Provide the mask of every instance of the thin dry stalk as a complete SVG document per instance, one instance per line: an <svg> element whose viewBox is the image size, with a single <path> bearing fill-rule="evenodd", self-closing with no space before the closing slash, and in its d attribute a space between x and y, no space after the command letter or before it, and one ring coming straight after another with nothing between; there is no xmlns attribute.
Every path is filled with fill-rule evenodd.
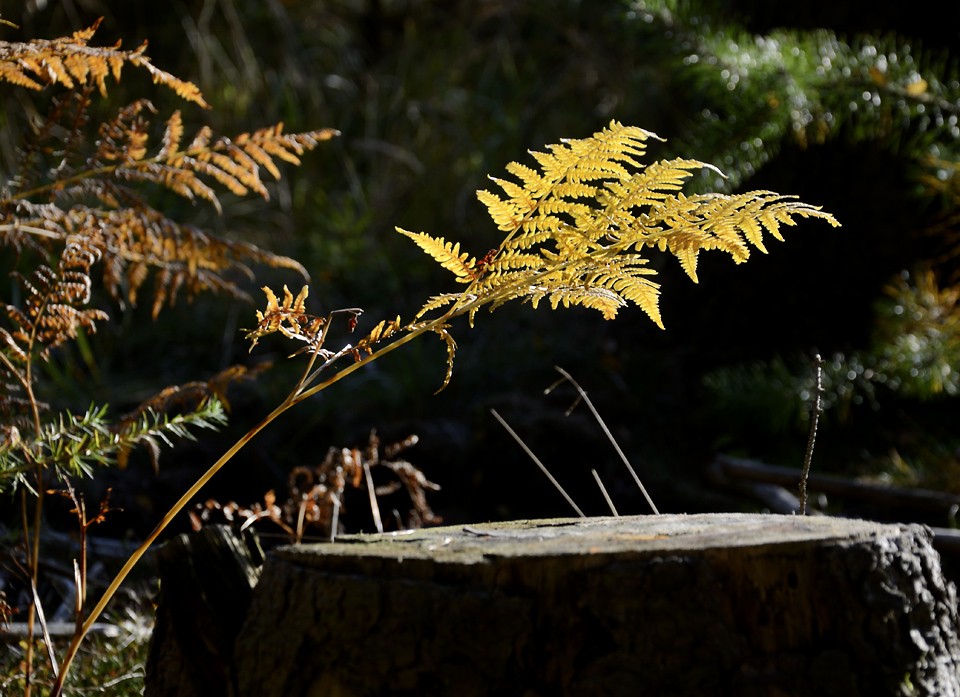
<svg viewBox="0 0 960 697"><path fill-rule="evenodd" d="M383 533L383 527L372 476L368 462L364 460L363 464L372 513L375 525L378 533Z"/></svg>
<svg viewBox="0 0 960 697"><path fill-rule="evenodd" d="M331 520L331 525L329 538L329 542L334 543L338 526L339 513L341 504L340 503L340 495L342 495L342 490L333 496L333 510Z"/></svg>
<svg viewBox="0 0 960 697"><path fill-rule="evenodd" d="M619 515L595 468L590 470L596 482L614 517L619 517Z"/></svg>
<svg viewBox="0 0 960 697"><path fill-rule="evenodd" d="M586 516L542 463L531 450L516 433L498 413L495 409L490 409L492 414L541 470L550 481L566 500L574 509L580 517L585 518Z"/></svg>
<svg viewBox="0 0 960 697"><path fill-rule="evenodd" d="M56 659L53 646L49 632L48 627L40 600L35 580L31 578L31 586L33 601L40 624L46 646L51 667L55 677L59 675L59 668ZM32 635L27 638L32 641Z"/></svg>
<svg viewBox="0 0 960 697"><path fill-rule="evenodd" d="M626 457L615 439L589 398L586 392L574 379L570 374L558 366L554 367L577 391L580 397L586 404L611 443L624 464L629 471L650 507L656 515L660 514L658 510L634 469ZM548 394L558 383L546 389L544 393Z"/></svg>

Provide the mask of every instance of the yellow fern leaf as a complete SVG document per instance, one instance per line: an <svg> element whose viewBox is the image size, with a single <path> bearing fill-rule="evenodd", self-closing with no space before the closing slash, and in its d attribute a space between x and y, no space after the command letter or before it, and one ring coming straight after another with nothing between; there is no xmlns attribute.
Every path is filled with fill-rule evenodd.
<svg viewBox="0 0 960 697"><path fill-rule="evenodd" d="M443 383L436 393L444 390L449 383L452 376L455 353L457 346L456 342L448 330L448 325L442 325L431 329L436 333L442 337L446 344L447 348L447 367Z"/></svg>
<svg viewBox="0 0 960 697"><path fill-rule="evenodd" d="M434 238L424 233L414 233L397 227L397 231L413 240L422 249L437 261L442 267L451 271L459 278L472 277L473 270L476 262L475 258L470 258L468 252L460 253L460 245L447 242L442 238Z"/></svg>
<svg viewBox="0 0 960 697"><path fill-rule="evenodd" d="M609 320L627 303L637 304L658 326L663 327L658 307L659 285L648 278L655 273L640 254L656 248L674 255L690 278L697 282L697 263L700 251L721 250L740 263L749 257L751 246L764 252L763 231L781 240L780 226L795 224L795 217L817 217L839 226L835 218L811 206L771 192L759 191L731 196L712 194L686 197L680 190L695 170L713 166L693 160L677 159L642 166L639 161L649 139L657 136L644 130L614 122L591 138L564 141L547 147L546 152L531 152L541 171L512 162L506 168L519 182L494 178L505 197L484 190L477 193L499 229L508 234L494 254L484 261L482 272L473 272L456 245L424 234L404 233L469 286L465 293L434 298L420 314L466 298L471 316L482 303L493 309L513 299L527 298L535 307L546 297L553 307L578 305L599 311Z"/></svg>
<svg viewBox="0 0 960 697"><path fill-rule="evenodd" d="M431 297L418 312L414 317L414 321L419 320L425 314L433 310L441 308L456 302L463 297L463 293L447 293Z"/></svg>

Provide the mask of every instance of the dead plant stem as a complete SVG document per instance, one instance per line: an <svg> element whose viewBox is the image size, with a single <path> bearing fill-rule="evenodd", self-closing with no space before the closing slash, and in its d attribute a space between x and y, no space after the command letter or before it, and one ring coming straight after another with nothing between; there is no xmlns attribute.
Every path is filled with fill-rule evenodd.
<svg viewBox="0 0 960 697"><path fill-rule="evenodd" d="M581 518L585 518L586 516L549 471L520 437L499 414L495 409L490 409L490 412L540 469L559 492L572 507Z"/></svg>
<svg viewBox="0 0 960 697"><path fill-rule="evenodd" d="M591 401L586 392L568 372L556 365L555 369L567 380L571 383L588 407L617 453L624 464L632 476L647 502L655 514L660 515L658 510L634 469L626 457L622 450Z"/></svg>
<svg viewBox="0 0 960 697"><path fill-rule="evenodd" d="M595 468L590 470L598 486L614 517L620 517L614 505L612 500L602 482Z"/></svg>

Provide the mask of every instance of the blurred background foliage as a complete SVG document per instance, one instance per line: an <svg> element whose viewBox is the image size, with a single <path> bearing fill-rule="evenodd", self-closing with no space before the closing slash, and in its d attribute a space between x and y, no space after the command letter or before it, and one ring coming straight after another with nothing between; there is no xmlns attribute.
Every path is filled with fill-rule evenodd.
<svg viewBox="0 0 960 697"><path fill-rule="evenodd" d="M536 0L212 0L160 3L108 3L101 0L0 0L6 40L59 36L104 18L96 43L133 47L147 39L154 64L198 85L213 110L183 109L187 133L205 123L226 136L282 121L289 132L333 126L343 132L272 186L270 203L223 199L224 214L157 192L157 204L182 220L295 257L310 270L312 312L362 306L361 326L415 311L429 295L452 288L448 275L393 229L394 225L456 240L478 257L500 240L474 193L509 162L563 138L586 137L614 119L664 136L649 157L694 157L722 168L694 184L702 190L771 189L822 206L843 222L843 229L804 224L741 269L722 259L702 259L699 285L690 284L675 263L655 261L663 283L663 333L634 308L610 324L586 311L548 312L510 306L453 330L460 344L452 385L439 395L446 351L441 341L415 343L333 388L257 439L213 486L212 494L246 503L283 484L290 467L322 461L328 446L361 446L372 427L387 441L415 433L422 439L409 458L445 489L431 500L448 522L570 514L565 504L487 412L495 406L591 515L606 511L588 470L596 467L623 514L647 510L597 426L582 408L565 418L573 391L541 396L561 364L586 388L663 511L721 510L743 505L701 482L702 469L718 451L799 467L805 447L815 350L826 358L827 403L814 469L960 491L958 280L960 276L960 84L957 71L960 5L934 16L904 3L878 2L866 13L840 2ZM248 357L239 329L253 324L253 308L209 297L176 307L152 324L148 308L111 309L118 322L66 351L51 368L57 403L131 405L165 385L206 377L234 362L276 361L275 368L231 395L232 426L221 435L166 455L156 476L145 461L99 479L90 486L114 486L120 527L149 528L172 497L285 395L298 368L283 344L266 342ZM7 88L0 118L0 150L7 161L34 108L25 93ZM110 92L116 106L149 95L160 111L155 127L179 104L138 75L127 74ZM264 271L255 283L298 287L301 278ZM347 524L369 528L360 506Z"/></svg>

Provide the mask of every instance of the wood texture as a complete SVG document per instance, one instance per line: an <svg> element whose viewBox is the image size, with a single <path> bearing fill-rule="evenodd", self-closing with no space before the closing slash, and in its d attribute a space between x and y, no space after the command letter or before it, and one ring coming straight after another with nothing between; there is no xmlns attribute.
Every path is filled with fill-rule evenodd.
<svg viewBox="0 0 960 697"><path fill-rule="evenodd" d="M431 529L407 535L345 536L334 544L281 548L269 556L235 647L236 683L240 696L491 695L843 695L960 695L955 587L944 581L926 529L823 517L717 514L537 521Z"/></svg>

